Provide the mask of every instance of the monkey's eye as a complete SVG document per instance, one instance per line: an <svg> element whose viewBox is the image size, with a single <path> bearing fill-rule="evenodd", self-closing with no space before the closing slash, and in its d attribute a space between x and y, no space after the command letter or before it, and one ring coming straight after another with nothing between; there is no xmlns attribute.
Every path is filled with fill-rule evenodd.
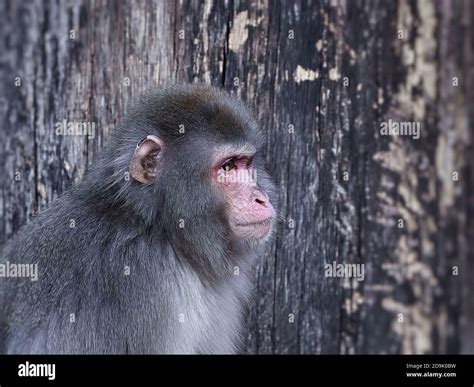
<svg viewBox="0 0 474 387"><path fill-rule="evenodd" d="M226 161L221 167L225 172L229 172L234 169L236 168L235 160L234 159L230 159Z"/></svg>

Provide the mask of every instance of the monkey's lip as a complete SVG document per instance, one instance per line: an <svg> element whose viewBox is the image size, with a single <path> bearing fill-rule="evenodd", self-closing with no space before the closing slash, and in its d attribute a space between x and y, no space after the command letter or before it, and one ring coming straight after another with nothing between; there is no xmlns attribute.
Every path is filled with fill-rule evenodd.
<svg viewBox="0 0 474 387"><path fill-rule="evenodd" d="M239 227L251 227L251 228L255 227L266 226L270 226L271 224L272 218L268 218L262 221L246 223L236 223L236 226Z"/></svg>
<svg viewBox="0 0 474 387"><path fill-rule="evenodd" d="M262 238L266 236L270 232L272 225L272 219L271 217L262 221L245 223L235 223L235 232L242 237L246 238L251 237L258 238Z"/></svg>

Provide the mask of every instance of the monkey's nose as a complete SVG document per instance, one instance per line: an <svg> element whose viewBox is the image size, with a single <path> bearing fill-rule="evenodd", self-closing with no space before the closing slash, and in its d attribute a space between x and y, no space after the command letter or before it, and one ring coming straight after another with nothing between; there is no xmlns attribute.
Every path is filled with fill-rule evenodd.
<svg viewBox="0 0 474 387"><path fill-rule="evenodd" d="M268 208L269 206L269 199L267 195L263 192L259 190L255 192L255 202L264 207L264 208Z"/></svg>

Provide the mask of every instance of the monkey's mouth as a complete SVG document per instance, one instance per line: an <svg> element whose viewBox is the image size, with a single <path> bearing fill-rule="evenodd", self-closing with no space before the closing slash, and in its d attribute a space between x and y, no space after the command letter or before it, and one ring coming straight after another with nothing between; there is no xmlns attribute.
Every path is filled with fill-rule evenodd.
<svg viewBox="0 0 474 387"><path fill-rule="evenodd" d="M266 236L270 230L272 225L272 218L269 218L262 221L255 222L241 223L235 223L236 232L242 236L247 237L255 237L260 238Z"/></svg>
<svg viewBox="0 0 474 387"><path fill-rule="evenodd" d="M254 227L267 226L271 225L271 218L269 218L263 221L247 223L237 223L236 226L241 227Z"/></svg>

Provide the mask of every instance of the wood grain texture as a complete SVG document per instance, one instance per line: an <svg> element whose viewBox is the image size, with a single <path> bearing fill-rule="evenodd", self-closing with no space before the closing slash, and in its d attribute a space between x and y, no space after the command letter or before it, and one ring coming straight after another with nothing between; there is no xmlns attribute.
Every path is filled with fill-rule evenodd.
<svg viewBox="0 0 474 387"><path fill-rule="evenodd" d="M0 99L1 243L11 237L25 222L81 177L134 97L149 86L177 82L206 82L221 86L247 101L268 133L267 160L280 192L281 219L278 236L258 265L254 303L249 307L245 353L437 353L474 352L474 184L473 131L474 7L469 0L419 1L246 1L44 1L24 2L0 0ZM365 263L365 281L325 278L325 263ZM380 123L387 120L420 122L421 138L380 135ZM94 136L57 136L54 125L61 121L94 123ZM459 275L453 275L453 266L458 266Z"/></svg>

